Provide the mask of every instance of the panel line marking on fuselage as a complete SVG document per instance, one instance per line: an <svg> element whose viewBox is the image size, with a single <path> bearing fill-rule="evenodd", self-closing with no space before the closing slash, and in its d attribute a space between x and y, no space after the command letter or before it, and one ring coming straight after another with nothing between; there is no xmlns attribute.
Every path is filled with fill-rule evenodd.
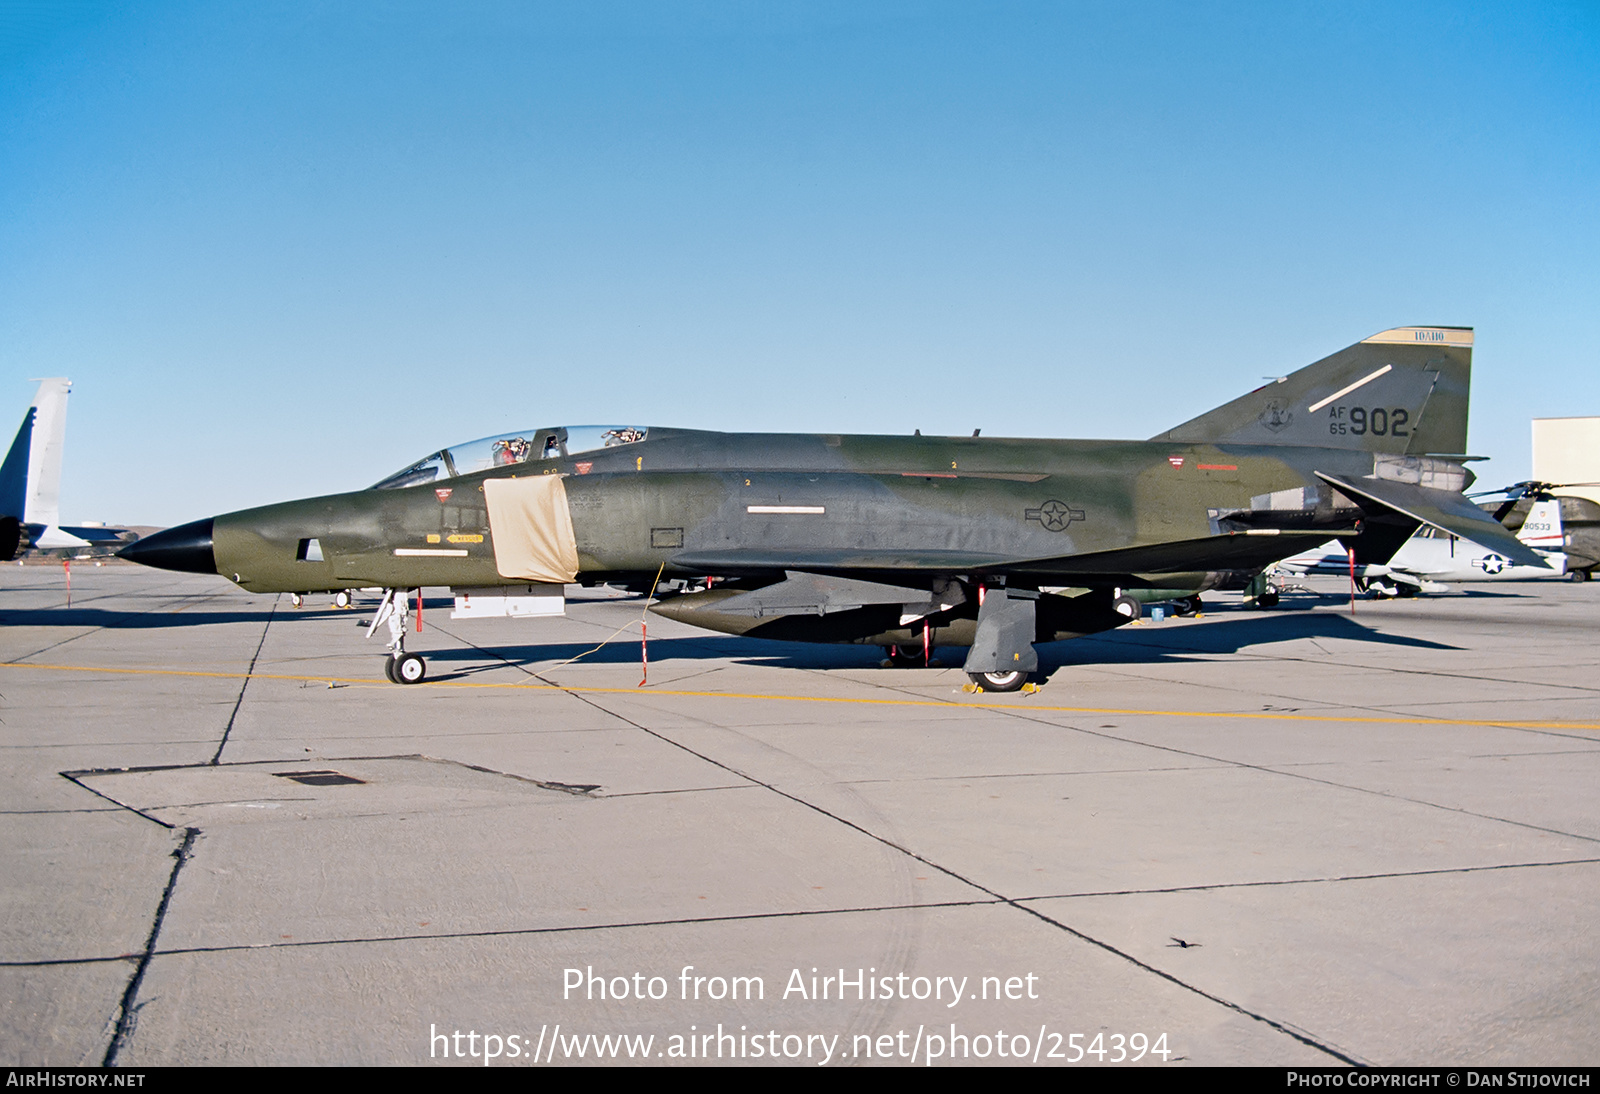
<svg viewBox="0 0 1600 1094"><path fill-rule="evenodd" d="M1600 722L1583 722L1320 715L1279 712L1200 711L1036 705L1025 700L1012 703L838 697L728 692L704 692L632 687L582 687L541 683L492 683L468 681L430 680L414 687L541 690L558 693L680 697L703 699L731 699L922 707L955 710L977 709L1105 715L1231 719L1352 724L1426 725L1528 729L1600 731ZM0 668L133 675L234 679L250 679L382 686L367 678L206 671L71 665L52 665L6 662Z"/></svg>
<svg viewBox="0 0 1600 1094"><path fill-rule="evenodd" d="M1314 413L1330 403L1351 393L1393 369L1393 364L1386 364L1381 368L1314 404L1308 407L1308 411Z"/></svg>

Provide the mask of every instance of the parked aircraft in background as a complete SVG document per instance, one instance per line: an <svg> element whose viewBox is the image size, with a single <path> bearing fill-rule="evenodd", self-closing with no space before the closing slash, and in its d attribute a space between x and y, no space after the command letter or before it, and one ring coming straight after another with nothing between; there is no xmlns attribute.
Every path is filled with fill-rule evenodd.
<svg viewBox="0 0 1600 1094"><path fill-rule="evenodd" d="M64 527L59 525L59 498L67 398L72 384L65 378L44 379L0 468L0 560L11 560L30 550L73 557L111 554L129 542L129 531L95 525Z"/></svg>
<svg viewBox="0 0 1600 1094"><path fill-rule="evenodd" d="M1334 540L1313 551L1289 557L1273 566L1272 574L1302 576L1309 574L1340 576L1353 575L1358 587L1381 597L1399 597L1448 591L1450 584L1559 578L1567 572L1560 504L1555 498L1534 502L1519 527L1517 538L1541 557L1545 565L1518 564L1499 551L1488 549L1432 526L1422 527L1387 562L1352 565L1345 547Z"/></svg>
<svg viewBox="0 0 1600 1094"><path fill-rule="evenodd" d="M1473 332L1463 327L1407 327L1382 332L1146 441L1035 440L956 437L738 434L651 427L545 427L438 450L364 490L219 515L152 535L119 552L126 559L174 570L221 574L250 591L302 593L377 586L387 590L378 617L391 634L385 674L411 684L427 673L421 657L405 650L406 597L423 586L452 586L459 615L538 615L567 582L618 584L663 597L653 611L709 630L786 640L867 643L904 651L970 645L964 669L985 690L1015 690L1038 665L1033 644L1106 630L1130 621L1112 605L1119 589L1205 590L1232 573L1252 573L1337 535L1349 541L1362 564L1385 563L1421 523L1482 543L1517 564L1542 565L1541 559L1461 493L1473 479L1464 463Z"/></svg>
<svg viewBox="0 0 1600 1094"><path fill-rule="evenodd" d="M1600 485L1595 483L1565 483L1524 482L1496 493L1506 494L1506 500L1498 503L1479 503L1513 532L1520 532L1538 505L1553 501L1558 507L1558 527L1562 538L1560 546L1566 558L1566 574L1569 579L1580 582L1589 580L1600 563L1600 504L1586 497L1560 494L1563 490Z"/></svg>

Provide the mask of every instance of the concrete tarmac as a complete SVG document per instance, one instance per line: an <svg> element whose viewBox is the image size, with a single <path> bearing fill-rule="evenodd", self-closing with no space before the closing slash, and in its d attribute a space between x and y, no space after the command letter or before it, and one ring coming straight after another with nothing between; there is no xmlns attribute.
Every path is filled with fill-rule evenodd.
<svg viewBox="0 0 1600 1094"><path fill-rule="evenodd" d="M1348 608L1336 583L1258 613L1225 596L1200 619L1170 619L1041 649L1046 679L1036 695L970 695L958 667L889 669L875 648L768 643L708 634L650 615L648 684L641 685L640 600L586 592L557 620L451 621L446 598L429 599L413 648L428 657L429 682L405 688L382 679L380 638L362 638L374 601L349 609L242 592L220 579L79 564L69 608L60 567L0 568L1 1059L12 1065L363 1064L791 1063L1580 1065L1600 1063L1600 798L1600 584L1530 583Z"/></svg>

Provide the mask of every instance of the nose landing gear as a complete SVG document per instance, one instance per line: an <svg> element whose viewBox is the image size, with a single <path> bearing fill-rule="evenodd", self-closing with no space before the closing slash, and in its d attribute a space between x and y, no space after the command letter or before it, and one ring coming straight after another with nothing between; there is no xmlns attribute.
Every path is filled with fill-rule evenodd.
<svg viewBox="0 0 1600 1094"><path fill-rule="evenodd" d="M405 652L404 645L409 590L387 589L374 618L366 630L369 638L380 624L387 624L390 636L387 653L384 659L384 673L390 681L399 684L414 684L422 682L426 676L426 663L419 654Z"/></svg>
<svg viewBox="0 0 1600 1094"><path fill-rule="evenodd" d="M426 676L426 661L419 655L410 652L397 659L391 655L384 655L384 671L387 678L392 682L399 684L415 684L423 681Z"/></svg>

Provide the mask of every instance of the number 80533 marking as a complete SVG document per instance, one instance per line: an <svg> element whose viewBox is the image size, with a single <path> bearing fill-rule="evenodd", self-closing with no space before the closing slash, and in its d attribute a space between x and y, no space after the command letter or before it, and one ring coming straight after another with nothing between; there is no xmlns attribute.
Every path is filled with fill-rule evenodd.
<svg viewBox="0 0 1600 1094"><path fill-rule="evenodd" d="M1353 407L1334 407L1330 409L1330 434L1339 435L1347 434L1403 437L1409 435L1409 413L1405 408Z"/></svg>

